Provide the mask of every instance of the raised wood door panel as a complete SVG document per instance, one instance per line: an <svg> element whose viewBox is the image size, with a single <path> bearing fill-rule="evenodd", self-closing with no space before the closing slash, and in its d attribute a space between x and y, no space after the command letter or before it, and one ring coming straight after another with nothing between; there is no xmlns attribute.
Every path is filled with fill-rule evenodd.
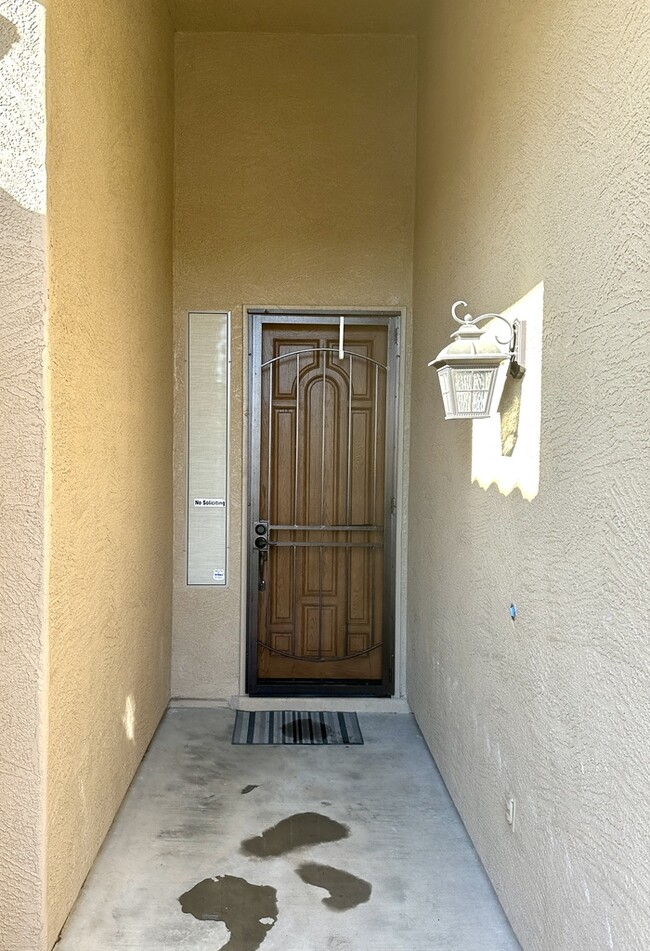
<svg viewBox="0 0 650 951"><path fill-rule="evenodd" d="M269 522L269 551L263 566L264 589L258 591L254 618L257 681L346 681L381 682L385 675L385 540L387 432L387 399L389 344L387 324L346 326L344 359L339 354L337 325L265 323L261 332L259 386L251 398L259 400L259 434L253 493L257 506L256 518ZM259 579L258 553L251 549L251 580Z"/></svg>

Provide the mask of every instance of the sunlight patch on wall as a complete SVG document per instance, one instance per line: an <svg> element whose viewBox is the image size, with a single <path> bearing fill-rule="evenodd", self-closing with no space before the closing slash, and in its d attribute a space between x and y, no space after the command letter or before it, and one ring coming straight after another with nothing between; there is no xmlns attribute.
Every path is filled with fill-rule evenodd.
<svg viewBox="0 0 650 951"><path fill-rule="evenodd" d="M42 88L45 65L44 34L45 30L45 10L32 0L0 0L0 88L3 92L0 107L0 188L27 210L45 215L45 143L44 96L39 93Z"/></svg>
<svg viewBox="0 0 650 951"><path fill-rule="evenodd" d="M503 311L503 316L512 321L518 318L526 322L526 373L521 381L508 378L498 414L490 418L474 420L472 426L472 480L485 490L494 484L503 495L509 495L515 488L519 489L524 499L531 500L537 496L539 488L541 416L541 379L544 283L541 282L515 304ZM505 366L501 372L507 372Z"/></svg>
<svg viewBox="0 0 650 951"><path fill-rule="evenodd" d="M122 718L124 729L127 737L131 742L135 742L135 700L131 694L126 698L125 707L125 711Z"/></svg>

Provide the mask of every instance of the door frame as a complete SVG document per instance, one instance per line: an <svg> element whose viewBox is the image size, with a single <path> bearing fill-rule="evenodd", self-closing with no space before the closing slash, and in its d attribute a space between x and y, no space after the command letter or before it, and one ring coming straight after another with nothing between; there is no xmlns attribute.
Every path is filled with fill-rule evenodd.
<svg viewBox="0 0 650 951"><path fill-rule="evenodd" d="M403 552L397 542L402 533L404 513L401 496L403 488L403 448L402 430L404 381L400 361L405 333L406 311L402 308L313 308L249 306L244 308L244 325L247 338L248 361L244 368L246 404L245 462L243 480L244 500L242 526L242 684L247 695L254 697L386 697L401 695L403 679L402 604L396 601L402 588L401 575ZM257 582L250 553L253 543L252 528L255 466L253 462L259 452L258 437L255 433L252 397L260 381L256 365L261 359L258 349L264 324L319 324L336 326L340 315L356 325L372 324L388 326L388 364L387 381L385 526L384 595L386 607L383 620L383 674L381 683L319 681L298 683L283 681L273 684L261 684L257 678L257 644L253 629L249 630L248 617L256 615L258 607Z"/></svg>

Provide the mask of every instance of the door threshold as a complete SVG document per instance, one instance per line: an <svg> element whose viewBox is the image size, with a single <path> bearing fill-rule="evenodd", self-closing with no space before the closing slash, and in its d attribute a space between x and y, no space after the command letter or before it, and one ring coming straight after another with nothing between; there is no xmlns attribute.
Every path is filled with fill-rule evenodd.
<svg viewBox="0 0 650 951"><path fill-rule="evenodd" d="M253 697L246 695L234 696L230 698L229 705L232 709L248 711L279 710L340 712L353 710L358 713L384 713L407 714L411 712L407 699L398 697L298 697Z"/></svg>

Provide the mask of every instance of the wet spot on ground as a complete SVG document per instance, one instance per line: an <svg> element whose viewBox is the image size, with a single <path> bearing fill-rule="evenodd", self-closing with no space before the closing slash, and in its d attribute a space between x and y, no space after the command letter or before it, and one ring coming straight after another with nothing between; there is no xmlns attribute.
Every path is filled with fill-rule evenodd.
<svg viewBox="0 0 650 951"><path fill-rule="evenodd" d="M259 788L259 784L248 784L250 785L246 785L241 791L241 794L244 795L248 794L257 788Z"/></svg>
<svg viewBox="0 0 650 951"><path fill-rule="evenodd" d="M370 883L352 874L336 868L313 863L306 863L297 868L296 872L304 883L327 890L331 894L322 900L323 904L334 910L343 911L349 910L369 900L372 890Z"/></svg>
<svg viewBox="0 0 650 951"><path fill-rule="evenodd" d="M225 875L202 880L179 898L182 911L202 921L222 921L230 932L230 939L219 951L257 951L278 918L277 892L274 887L256 885L236 876Z"/></svg>
<svg viewBox="0 0 650 951"><path fill-rule="evenodd" d="M274 826L267 829L260 835L242 841L241 848L243 853L262 858L281 856L297 848L340 840L349 836L349 828L342 824L323 815L309 812L292 815L282 820Z"/></svg>

